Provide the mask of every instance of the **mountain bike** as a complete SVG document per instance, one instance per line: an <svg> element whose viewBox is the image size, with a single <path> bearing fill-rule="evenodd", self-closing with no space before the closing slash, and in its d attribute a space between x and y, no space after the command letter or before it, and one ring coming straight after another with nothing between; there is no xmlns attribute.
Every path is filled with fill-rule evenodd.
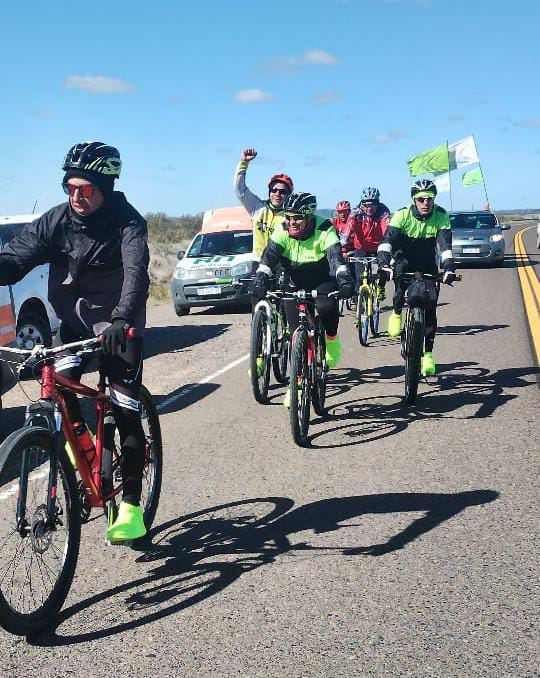
<svg viewBox="0 0 540 678"><path fill-rule="evenodd" d="M378 284L378 275L372 271L373 264L378 259L375 257L364 256L360 257L352 256L347 260L353 263L363 264L363 269L362 276L358 291L355 324L357 330L359 341L362 346L367 346L370 330L372 338L378 336L380 313L380 288Z"/></svg>
<svg viewBox="0 0 540 678"><path fill-rule="evenodd" d="M317 415L324 416L325 408L326 383L328 370L326 362L326 334L316 310L314 301L317 297L317 291L297 290L299 291L273 292L282 298L295 300L299 315L299 326L295 331L291 340L290 389L290 424L294 441L301 446L306 446L310 420L310 410L311 402ZM329 297L339 296L339 291L328 293Z"/></svg>
<svg viewBox="0 0 540 678"><path fill-rule="evenodd" d="M41 384L40 400L28 404L24 426L7 437L0 447L0 625L9 632L20 635L34 634L49 626L63 605L72 583L78 557L82 523L87 521L92 509L102 509L109 520L114 520L116 513L116 498L122 490L121 454L111 401L105 392L106 380L100 363L97 390L64 376L55 370L54 355L69 349L79 356L101 350L100 339L93 338L48 349L39 345L29 350L2 347L0 354L6 352L20 360L19 371L30 364ZM149 392L142 385L140 389L141 415L146 439L142 497L141 501L146 529L150 528L155 516L159 500L163 462L161 433L158 415ZM66 407L65 392L89 398L97 410L95 442L88 446L89 437L81 437ZM66 439L69 444L71 459L66 449Z"/></svg>
<svg viewBox="0 0 540 678"><path fill-rule="evenodd" d="M409 283L405 293L405 317L402 327L400 339L401 343L401 354L405 362L405 394L404 399L407 404L413 404L416 399L418 386L421 374L421 360L424 352L425 334L425 314L426 304L431 303L436 304L439 286L443 279L443 274L413 273L402 273L397 275L397 280ZM430 291L424 282L434 282L434 294L430 299ZM419 283L420 287L414 288L412 283ZM457 276L455 281L460 281L462 276Z"/></svg>
<svg viewBox="0 0 540 678"><path fill-rule="evenodd" d="M265 299L259 301L255 307L251 327L250 364L250 375L253 393L256 401L263 404L268 403L268 390L270 378L270 365L272 365L274 376L279 383L287 383L287 374L289 355L290 336L287 321L279 295L273 292L268 291Z"/></svg>

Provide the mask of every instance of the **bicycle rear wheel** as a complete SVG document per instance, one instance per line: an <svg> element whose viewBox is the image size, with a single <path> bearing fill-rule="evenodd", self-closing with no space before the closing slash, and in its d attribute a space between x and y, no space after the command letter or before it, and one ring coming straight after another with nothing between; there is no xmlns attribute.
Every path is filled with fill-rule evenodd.
<svg viewBox="0 0 540 678"><path fill-rule="evenodd" d="M307 436L309 428L310 406L310 395L308 353L308 339L306 331L300 330L295 335L291 358L290 381L290 422L293 439L299 445L304 447L307 443Z"/></svg>
<svg viewBox="0 0 540 678"><path fill-rule="evenodd" d="M64 450L60 450L56 472L53 477L51 462L54 439L49 430L29 427L12 433L0 447L0 624L5 630L18 635L29 635L37 633L52 624L67 596L73 579L79 551L80 535L79 497L74 470ZM48 497L54 491L56 495L54 515L49 515L47 505Z"/></svg>
<svg viewBox="0 0 540 678"><path fill-rule="evenodd" d="M420 376L420 369L423 346L425 326L424 325L424 313L422 309L416 307L408 310L406 321L404 329L405 335L404 343L405 359L405 400L407 404L411 404L415 402Z"/></svg>
<svg viewBox="0 0 540 678"><path fill-rule="evenodd" d="M364 287L359 290L357 305L357 328L359 341L362 346L368 346L369 328L369 293Z"/></svg>
<svg viewBox="0 0 540 678"><path fill-rule="evenodd" d="M315 348L314 360L312 368L313 378L312 400L314 409L317 415L321 416L325 416L325 401L327 374L326 355L325 332L319 317L316 317L316 331L314 336Z"/></svg>
<svg viewBox="0 0 540 678"><path fill-rule="evenodd" d="M270 375L271 342L270 329L266 310L263 306L255 312L252 322L251 342L250 351L250 376L253 394L256 401L262 404L268 403L268 390Z"/></svg>
<svg viewBox="0 0 540 678"><path fill-rule="evenodd" d="M277 356L272 357L272 364L274 376L279 383L287 383L288 379L287 375L289 358L290 336L287 321L283 311L280 308L276 314L276 343L275 348Z"/></svg>

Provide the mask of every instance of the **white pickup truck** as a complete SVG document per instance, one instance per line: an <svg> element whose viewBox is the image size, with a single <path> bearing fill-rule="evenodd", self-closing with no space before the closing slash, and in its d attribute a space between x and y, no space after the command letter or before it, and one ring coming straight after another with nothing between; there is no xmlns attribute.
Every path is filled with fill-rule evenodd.
<svg viewBox="0 0 540 678"><path fill-rule="evenodd" d="M53 335L58 329L60 322L47 299L48 277L48 265L40 265L27 274L24 279L14 285L6 286L0 286L0 346L15 345L26 348L31 348L39 342L49 346ZM38 218L39 214L30 215L0 216L0 248L4 247L14 236L18 235L25 225Z"/></svg>

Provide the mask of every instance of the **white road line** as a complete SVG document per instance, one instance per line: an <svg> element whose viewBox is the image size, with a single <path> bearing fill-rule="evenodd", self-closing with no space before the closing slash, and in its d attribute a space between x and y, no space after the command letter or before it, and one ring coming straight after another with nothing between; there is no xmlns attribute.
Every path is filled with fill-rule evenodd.
<svg viewBox="0 0 540 678"><path fill-rule="evenodd" d="M175 394L167 398L158 405L156 409L160 412L173 402L188 395L201 385L211 382L225 372L235 367L249 358L249 354L245 354L245 355L235 360L214 373L206 377L195 384L186 387Z"/></svg>
<svg viewBox="0 0 540 678"><path fill-rule="evenodd" d="M6 499L11 496L18 493L19 487L19 479L17 478L12 484L11 486L1 492L0 493L0 501ZM49 473L49 469L48 464L44 469L30 473L29 477L29 481L34 481L46 477Z"/></svg>

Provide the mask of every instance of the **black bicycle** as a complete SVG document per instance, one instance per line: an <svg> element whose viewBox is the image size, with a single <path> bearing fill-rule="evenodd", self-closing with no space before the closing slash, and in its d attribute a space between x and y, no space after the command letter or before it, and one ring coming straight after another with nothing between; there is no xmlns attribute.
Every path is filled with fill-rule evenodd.
<svg viewBox="0 0 540 678"><path fill-rule="evenodd" d="M415 272L397 274L397 282L402 281L408 284L405 294L405 317L401 332L401 354L405 362L405 402L412 405L415 401L421 374L421 362L424 351L425 337L425 311L429 304L436 305L440 284L443 280L443 275ZM462 276L456 276L455 280L460 281Z"/></svg>
<svg viewBox="0 0 540 678"><path fill-rule="evenodd" d="M282 298L295 300L299 316L299 325L291 338L290 384L290 426L295 443L301 446L307 445L310 420L310 408L312 403L317 416L325 416L325 399L328 368L326 362L326 334L320 318L317 313L314 301L317 297L317 291L298 290L285 292L277 291L272 293ZM328 297L338 297L339 291L329 292Z"/></svg>

